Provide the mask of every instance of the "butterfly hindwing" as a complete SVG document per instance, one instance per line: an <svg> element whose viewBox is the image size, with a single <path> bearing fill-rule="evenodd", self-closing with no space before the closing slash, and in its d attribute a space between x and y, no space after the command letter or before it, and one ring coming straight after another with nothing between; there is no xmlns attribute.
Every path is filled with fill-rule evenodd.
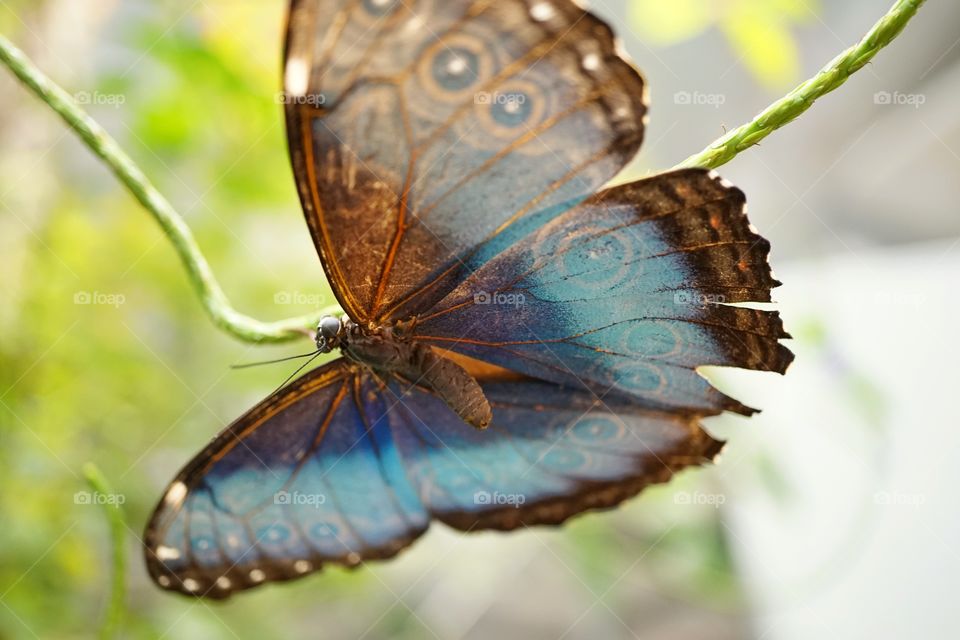
<svg viewBox="0 0 960 640"><path fill-rule="evenodd" d="M649 485L668 480L678 469L712 460L722 445L702 430L695 417L646 410L622 399L601 399L589 392L572 390L549 383L529 379L486 383L482 386L494 410L493 422L486 432L476 431L450 419L451 412L439 399L423 389L393 382L387 391L397 402L386 416L401 457L405 460L409 476L434 518L464 531L487 529L508 530L541 524L557 524L587 509L612 507Z"/></svg>
<svg viewBox="0 0 960 640"><path fill-rule="evenodd" d="M569 0L437 0L371 1L296 0L292 4L286 52L286 112L292 161L306 217L332 285L346 311L358 322L402 319L430 307L479 241L496 233L529 212L591 194L613 176L640 148L645 110L644 84L638 73L618 55L610 28Z"/></svg>
<svg viewBox="0 0 960 640"><path fill-rule="evenodd" d="M568 210L560 207L530 217L537 224L523 225L479 250L463 281L418 322L416 337L448 350L571 387L628 396L648 407L704 415L730 410L746 413L750 410L714 389L695 369L706 364L783 372L793 356L778 340L787 337L777 313L728 304L770 301L770 289L778 285L767 263L769 244L748 225L743 193L705 170L684 170L609 189Z"/></svg>
<svg viewBox="0 0 960 640"><path fill-rule="evenodd" d="M494 407L494 422L484 433L467 426L432 392L397 381L382 381L339 360L305 376L241 417L192 461L171 484L148 526L146 540L147 565L154 579L166 589L219 599L266 582L298 578L331 563L352 566L362 561L390 557L421 535L433 518L463 530L506 529L560 521L587 509L613 506L651 483L664 481L679 469L711 459L720 447L691 417L646 410L619 399L602 401L592 394L532 380L485 383L484 390Z"/></svg>

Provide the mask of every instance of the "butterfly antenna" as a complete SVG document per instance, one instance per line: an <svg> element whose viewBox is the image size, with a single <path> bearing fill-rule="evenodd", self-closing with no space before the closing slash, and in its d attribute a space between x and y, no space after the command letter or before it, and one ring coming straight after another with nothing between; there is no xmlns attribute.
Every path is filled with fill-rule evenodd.
<svg viewBox="0 0 960 640"><path fill-rule="evenodd" d="M231 369L242 369L265 365L274 364L294 360L317 355L320 352L316 350L309 353L290 356L273 360L240 364L235 364L230 366Z"/></svg>
<svg viewBox="0 0 960 640"><path fill-rule="evenodd" d="M274 393L275 393L284 387L295 377L304 369L308 366L318 357L323 353L318 350L312 356L312 357L295 370L288 378L275 389Z"/></svg>

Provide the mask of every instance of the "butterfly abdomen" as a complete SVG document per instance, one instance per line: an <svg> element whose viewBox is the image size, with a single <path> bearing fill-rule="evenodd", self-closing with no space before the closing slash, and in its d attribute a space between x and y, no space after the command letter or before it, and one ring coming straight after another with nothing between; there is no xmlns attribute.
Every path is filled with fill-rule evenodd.
<svg viewBox="0 0 960 640"><path fill-rule="evenodd" d="M472 426L481 429L487 428L492 420L492 409L478 382L462 367L451 360L440 355L427 345L414 343L414 363L421 376L421 383L434 391L459 417Z"/></svg>

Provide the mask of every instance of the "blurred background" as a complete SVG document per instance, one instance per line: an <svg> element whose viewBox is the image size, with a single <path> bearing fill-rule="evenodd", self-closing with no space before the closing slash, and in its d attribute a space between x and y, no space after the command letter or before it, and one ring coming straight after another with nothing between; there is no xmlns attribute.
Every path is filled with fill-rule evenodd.
<svg viewBox="0 0 960 640"><path fill-rule="evenodd" d="M128 586L124 638L489 638L949 638L960 624L960 515L955 494L960 426L956 411L960 261L960 77L960 4L933 0L889 49L811 112L721 170L749 196L752 221L773 244L772 263L784 286L775 292L798 358L786 377L715 370L707 373L725 390L765 412L753 418L722 417L708 421L708 429L730 441L718 466L686 473L612 513L583 516L562 529L462 536L438 526L400 559L353 572L337 570L215 604L193 602L153 588L142 564L138 536L168 480L220 429L276 386L288 372L283 366L232 372L229 364L289 355L298 347L250 347L221 334L206 320L165 237L137 204L49 110L0 70L0 638L82 638L95 634L109 593L110 543L102 508L85 500L81 466L93 460L115 485L127 523ZM0 30L80 101L121 143L187 219L236 307L259 318L280 320L333 302L301 216L289 167L277 91L285 4L281 0L2 0ZM744 121L855 42L889 8L890 0L594 0L592 9L613 24L650 83L652 107L646 145L626 178L668 168Z"/></svg>

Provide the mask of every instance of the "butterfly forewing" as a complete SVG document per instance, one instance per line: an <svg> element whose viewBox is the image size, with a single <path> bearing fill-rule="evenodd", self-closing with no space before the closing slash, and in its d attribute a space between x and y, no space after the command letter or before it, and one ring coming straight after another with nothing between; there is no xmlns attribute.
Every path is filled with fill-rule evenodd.
<svg viewBox="0 0 960 640"><path fill-rule="evenodd" d="M644 85L638 73L618 55L608 26L567 0L340 2L297 0L292 5L286 55L286 113L293 165L309 226L333 286L348 313L357 321L401 319L426 309L452 286L476 246L531 212L591 194L618 172L640 147L645 112Z"/></svg>

